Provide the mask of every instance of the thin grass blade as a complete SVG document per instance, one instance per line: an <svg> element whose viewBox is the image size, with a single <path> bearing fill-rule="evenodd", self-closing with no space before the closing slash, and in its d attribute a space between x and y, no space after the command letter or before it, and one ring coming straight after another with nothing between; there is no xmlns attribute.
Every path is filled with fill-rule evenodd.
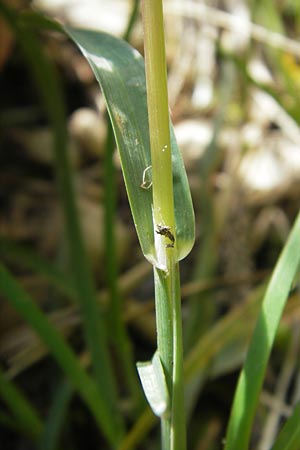
<svg viewBox="0 0 300 450"><path fill-rule="evenodd" d="M31 249L0 236L0 255L5 257L10 261L16 262L17 264L21 264L21 266L32 270L36 273L40 275L62 294L67 296L71 300L76 301L78 300L74 283L68 275L53 264L39 256Z"/></svg>
<svg viewBox="0 0 300 450"><path fill-rule="evenodd" d="M249 446L249 440L255 412L267 364L274 341L281 316L300 262L300 213L299 213L289 237L277 263L266 292L250 345L244 366L239 379L227 432L225 450L247 450Z"/></svg>
<svg viewBox="0 0 300 450"><path fill-rule="evenodd" d="M115 429L112 438L115 441L120 438L124 431L123 418L118 409L118 401L116 384L106 343L107 339L104 319L98 306L94 284L83 242L76 205L74 189L72 168L68 157L67 146L67 139L66 116L63 95L58 77L54 67L51 62L45 55L38 39L33 30L22 21L16 12L0 1L0 11L14 32L37 87L54 133L53 148L56 166L56 173L61 194L66 224L66 237L69 244L71 267L80 303L86 340L92 356L92 365L97 381L97 388L104 400L102 405L110 416L111 427Z"/></svg>
<svg viewBox="0 0 300 450"><path fill-rule="evenodd" d="M17 311L23 319L27 322L49 349L52 355L78 391L85 402L90 409L96 421L100 426L108 441L115 447L120 439L114 424L111 420L110 413L97 385L94 381L84 370L80 365L75 355L69 346L35 304L28 294L22 289L7 269L0 265L0 291Z"/></svg>
<svg viewBox="0 0 300 450"><path fill-rule="evenodd" d="M276 441L271 450L300 450L300 403L298 403L294 410L292 414L287 420L281 430L278 437L277 437Z"/></svg>
<svg viewBox="0 0 300 450"><path fill-rule="evenodd" d="M74 390L72 385L68 381L64 380L57 388L51 407L48 414L47 420L45 424L45 428L40 440L38 447L39 450L55 450L59 448L58 444L59 440L59 436L63 426L64 421L66 417L66 413Z"/></svg>
<svg viewBox="0 0 300 450"><path fill-rule="evenodd" d="M0 396L6 404L13 414L17 422L17 426L21 428L27 435L36 440L41 434L43 430L43 425L42 421L37 412L34 408L25 397L21 391L11 381L6 378L4 373L0 370Z"/></svg>

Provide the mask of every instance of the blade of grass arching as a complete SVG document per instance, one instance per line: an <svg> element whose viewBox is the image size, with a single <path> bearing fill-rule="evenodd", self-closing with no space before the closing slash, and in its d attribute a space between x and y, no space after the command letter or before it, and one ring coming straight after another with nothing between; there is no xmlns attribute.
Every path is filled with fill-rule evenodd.
<svg viewBox="0 0 300 450"><path fill-rule="evenodd" d="M249 338L249 336L254 327L255 321L265 288L265 284L254 289L249 295L246 301L241 305L235 308L215 323L198 341L188 353L185 363L185 377L187 384L199 376L211 363L214 358L233 342L237 341L246 343Z"/></svg>
<svg viewBox="0 0 300 450"><path fill-rule="evenodd" d="M249 72L247 67L245 63L245 59L238 56L234 54L224 53L220 48L220 53L225 57L233 62L237 67L241 75L243 75L244 79L252 85L264 91L272 97L273 97L280 107L286 111L294 120L298 120L299 108L297 110L293 105L291 106L288 101L287 103L283 98L277 91L274 87L270 87L269 85L261 83L254 79Z"/></svg>
<svg viewBox="0 0 300 450"><path fill-rule="evenodd" d="M19 17L19 23L33 30L45 30L57 32L62 32L62 28L60 24L52 19L51 17L48 17L36 10L30 9L28 7L27 11L26 8Z"/></svg>
<svg viewBox="0 0 300 450"><path fill-rule="evenodd" d="M19 428L14 417L9 416L7 413L0 410L0 426L13 430L13 431L22 432L23 430Z"/></svg>
<svg viewBox="0 0 300 450"><path fill-rule="evenodd" d="M36 352L35 337L29 339L27 349L25 355L21 350L17 353L8 370L9 376L16 376L35 363L41 358L45 356L49 353L49 349L44 346L39 347L39 348L43 347L40 352ZM138 264L120 277L118 281L121 295L125 297L141 284L145 278L151 273L151 267L147 261ZM55 311L47 315L49 320L62 335L65 335L68 324L72 323L71 327L75 326L81 323L81 318L78 306L80 305L74 303L74 304ZM106 288L98 293L97 297L99 304L106 305L108 300L108 293ZM135 314L130 307L123 316L126 323L134 319ZM90 367L90 358L88 358L87 363Z"/></svg>
<svg viewBox="0 0 300 450"><path fill-rule="evenodd" d="M72 385L68 381L64 380L58 387L54 395L53 402L49 411L47 417L44 430L38 444L38 450L56 450L59 446L59 436L63 426L63 422L65 421L66 414L74 389Z"/></svg>
<svg viewBox="0 0 300 450"><path fill-rule="evenodd" d="M130 42L130 38L137 20L139 11L140 0L132 0L132 7L130 15L125 32L124 31L123 38L124 40Z"/></svg>
<svg viewBox="0 0 300 450"><path fill-rule="evenodd" d="M2 12L14 31L38 88L54 131L54 152L56 164L56 171L64 209L68 242L69 244L71 264L77 291L80 300L86 339L91 352L93 369L98 382L98 388L104 401L102 407L107 409L107 415L115 430L113 439L119 438L123 433L123 421L118 406L115 379L113 374L106 344L106 334L104 320L97 305L95 289L83 243L75 201L72 172L67 153L66 119L62 93L56 73L51 63L45 56L38 40L32 30L27 27L19 26L17 16L7 7L0 2L0 12Z"/></svg>
<svg viewBox="0 0 300 450"><path fill-rule="evenodd" d="M143 252L148 259L165 271L166 267L157 257L154 241L153 218L151 186L151 162L149 148L149 138L146 103L144 69L141 57L125 43L105 34L67 28L68 32L79 46L89 61L101 86L106 98L120 153L125 181L135 223ZM171 162L173 163L175 192L174 196L176 220L158 220L155 215L156 224L165 223L171 226L175 236L172 241L175 245L174 253L178 250L174 256L172 264L185 256L190 250L194 240L194 218L188 185L180 156L173 138L172 147L173 160L170 159L170 179L172 180ZM176 276L167 280L163 280L163 274L157 273L157 278L161 277L161 291L166 295L165 302L170 301L172 305L168 321L178 316L177 307L179 303L177 295L179 291ZM174 368L170 369L171 364L168 364L168 376L172 372L177 381L173 384L172 405L176 403L179 383L177 379L180 371L178 362L180 350L180 346L176 345L180 335L179 328L179 318L168 338L174 339L170 354L165 359L172 358L173 348L176 349ZM176 432L178 441L174 448L183 448L180 443L184 440L184 433L180 433L183 425L183 420L172 427L171 440ZM168 130L168 137L159 150L162 154L171 155L170 135ZM173 196L162 187L160 194L169 200L167 206L169 210L173 209ZM172 420L182 414L183 408L174 408L174 414ZM152 166L152 175L158 182L158 175ZM166 111L167 127L169 123L168 110ZM166 179L164 171L161 181ZM153 177L153 191L156 184ZM152 158L152 165L157 161Z"/></svg>
<svg viewBox="0 0 300 450"><path fill-rule="evenodd" d="M300 102L300 98L298 85L293 78L291 68L284 63L284 57L288 55L276 49L267 47L265 51L279 73L281 82L283 82L282 91L289 94L289 98L285 105L285 109L289 108L293 116L294 116L298 124L300 117L298 106ZM264 0L262 1L256 1L253 8L253 13L255 20L261 25L270 30L275 31L283 35L287 35L284 22L276 4L271 0Z"/></svg>
<svg viewBox="0 0 300 450"><path fill-rule="evenodd" d="M298 403L294 410L292 414L286 421L278 435L276 441L271 450L300 450L300 403Z"/></svg>
<svg viewBox="0 0 300 450"><path fill-rule="evenodd" d="M25 434L35 440L40 436L43 431L43 425L42 421L37 412L20 390L17 388L13 382L7 379L0 368L0 396L14 416L17 423L18 428L22 429Z"/></svg>
<svg viewBox="0 0 300 450"><path fill-rule="evenodd" d="M295 275L297 271L300 261L300 213L299 213L286 244L279 258L267 289L249 348L242 372L239 378L227 431L225 450L247 450L249 446L249 440L255 412L267 364L281 316Z"/></svg>
<svg viewBox="0 0 300 450"><path fill-rule="evenodd" d="M107 133L106 148L104 162L104 208L105 212L104 229L105 257L105 269L106 281L110 297L109 316L111 333L109 335L112 341L116 353L120 360L125 377L132 399L134 407L140 409L143 401L141 389L136 370L131 346L123 319L122 298L118 283L118 253L116 245L116 237L115 230L117 203L117 194L116 173L114 159L115 142L112 127L109 116L107 114ZM124 39L129 40L137 17L139 0L134 0L132 9L126 30L124 34Z"/></svg>
<svg viewBox="0 0 300 450"><path fill-rule="evenodd" d="M214 362L215 358L225 353L232 343L236 343L240 346L246 347L255 324L255 320L266 288L266 283L255 289L250 295L246 302L238 306L232 311L217 322L202 336L189 353L185 361L185 378L186 386L195 379L201 377ZM147 435L157 422L157 419L148 407L139 418L129 432L127 433L118 450L134 450L141 444ZM298 297L296 297L293 302L298 305Z"/></svg>
<svg viewBox="0 0 300 450"><path fill-rule="evenodd" d="M23 319L27 322L49 349L52 355L78 391L80 395L87 405L92 413L96 421L101 428L105 436L112 446L114 447L121 441L114 423L111 419L111 412L108 408L96 382L85 371L80 365L72 350L35 304L28 294L21 288L14 278L4 266L0 265L0 291L17 311Z"/></svg>
<svg viewBox="0 0 300 450"><path fill-rule="evenodd" d="M149 138L144 67L141 56L124 42L103 33L74 29L66 26L66 30L80 48L88 60L99 82L106 100L121 158L123 174L134 220L143 253L150 262L161 269L166 270L165 260L161 261L156 250L154 242L164 237L154 231L153 219L157 224L164 223L171 227L175 235L170 234L174 246L167 246L169 255L174 250L172 262L172 272L174 276L163 279L163 274L155 269L161 292L165 302L171 302L168 318L169 323L176 317L175 324L171 325L174 341L169 355L159 349L164 365L173 355L174 365L168 364L168 376L173 375L177 379L172 385L172 398L178 400L180 364L180 345L176 345L180 339L178 308L179 302L178 291L178 270L175 263L189 253L194 241L194 216L188 183L180 154L171 131L171 145L169 136L159 150L161 154L172 155L170 159L170 176L161 171L161 185L166 186L165 179L172 179L172 167L173 169L174 197L164 188L159 189L159 176L152 166L153 181L151 177L151 165L156 164L156 158L151 158L149 147ZM162 213L161 220L154 214L152 204L151 182L158 187L157 192L167 200L166 210L172 211L174 198L175 216L171 221L169 214L168 221ZM173 432L167 433L172 441L178 441L174 448L183 448L184 436L182 429L185 423L179 417L184 407L174 407L175 403L174 399L172 419L177 421L177 425L169 429ZM167 125L169 125L169 118L167 109ZM161 248L166 249L163 240Z"/></svg>
<svg viewBox="0 0 300 450"><path fill-rule="evenodd" d="M67 32L79 47L91 66L103 92L106 101L121 159L123 173L129 200L137 232L143 253L152 264L156 265L156 256L154 246L153 219L152 215L151 166L145 79L144 63L140 54L125 42L107 34L88 30L80 30L65 26ZM171 136L176 232L176 237L178 252L178 260L183 259L191 250L194 240L194 216L188 183L181 156L175 140L174 132L171 127Z"/></svg>
<svg viewBox="0 0 300 450"><path fill-rule="evenodd" d="M36 273L37 273L46 279L54 287L73 301L77 299L74 283L66 274L53 264L44 259L25 246L16 243L6 238L0 236L0 255L4 256L9 260L20 264L26 268L32 269Z"/></svg>
<svg viewBox="0 0 300 450"><path fill-rule="evenodd" d="M130 431L126 435L117 450L135 450L145 439L148 434L157 422L158 418L154 414L149 406L140 416Z"/></svg>
<svg viewBox="0 0 300 450"><path fill-rule="evenodd" d="M128 387L132 396L132 399L135 407L141 406L142 399L140 386L136 371L130 342L127 334L122 312L122 299L118 284L118 272L117 261L118 257L117 253L115 231L116 195L115 171L113 158L114 152L114 143L113 130L108 120L107 122L107 135L106 150L104 164L104 204L105 210L104 231L105 253L105 269L106 281L110 300L108 314L110 322L110 338L120 359Z"/></svg>

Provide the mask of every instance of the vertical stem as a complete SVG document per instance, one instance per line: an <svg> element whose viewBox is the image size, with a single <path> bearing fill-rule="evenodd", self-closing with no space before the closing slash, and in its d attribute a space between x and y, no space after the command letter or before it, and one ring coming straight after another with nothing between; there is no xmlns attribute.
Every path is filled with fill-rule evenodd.
<svg viewBox="0 0 300 450"><path fill-rule="evenodd" d="M150 135L152 170L152 179L154 218L156 224L160 223L171 227L174 233L174 216L173 193L171 152L167 85L167 81L164 38L162 4L162 0L144 0L143 7L144 37L145 59L149 125Z"/></svg>
<svg viewBox="0 0 300 450"><path fill-rule="evenodd" d="M172 313L173 317L173 374L172 397L172 427L173 431L171 448L175 450L185 450L186 446L186 427L184 401L184 386L183 363L183 344L182 331L181 308L179 264L177 263L174 268L172 281L173 285L173 309Z"/></svg>
<svg viewBox="0 0 300 450"><path fill-rule="evenodd" d="M156 307L158 350L164 368L170 395L170 416L161 418L162 432L162 444L163 450L182 450L186 449L184 406L183 395L183 370L181 316L179 270L176 255L176 240L172 172L172 159L170 137L166 67L164 36L162 0L144 0L143 7L144 40L149 129L151 152L153 203L153 219L157 265L154 269Z"/></svg>
<svg viewBox="0 0 300 450"><path fill-rule="evenodd" d="M171 410L172 408L172 386L173 346L173 336L172 307L169 292L169 278L171 277L166 278L164 272L158 269L154 268L155 296L156 317L157 335L157 344L158 350L164 369L171 402ZM166 417L161 417L161 430L162 450L171 450L171 414Z"/></svg>

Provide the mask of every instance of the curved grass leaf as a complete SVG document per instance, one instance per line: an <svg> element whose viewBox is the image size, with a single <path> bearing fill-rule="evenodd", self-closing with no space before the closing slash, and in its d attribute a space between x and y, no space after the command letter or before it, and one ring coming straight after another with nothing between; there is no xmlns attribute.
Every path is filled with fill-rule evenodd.
<svg viewBox="0 0 300 450"><path fill-rule="evenodd" d="M292 283L300 263L300 213L299 213L289 237L277 263L266 292L250 345L244 366L239 379L227 432L225 450L247 450L249 446L250 433L254 418L255 411L263 381L264 375L279 323Z"/></svg>
<svg viewBox="0 0 300 450"><path fill-rule="evenodd" d="M35 439L39 437L43 430L43 424L38 414L33 407L15 385L5 377L5 375L0 369L0 396L9 408L13 414L17 422L17 426L25 432L29 436Z"/></svg>
<svg viewBox="0 0 300 450"><path fill-rule="evenodd" d="M141 247L145 256L151 263L156 264L156 257L154 247L154 236L152 210L151 172L151 163L149 137L144 63L140 54L124 41L104 33L86 30L82 30L66 27L67 32L79 47L91 66L103 92L112 123L120 155L125 183L134 220ZM176 236L178 252L178 260L183 259L191 250L194 240L194 216L189 187L181 156L172 129L171 134L175 216L176 224ZM144 187L140 186L144 183Z"/></svg>
<svg viewBox="0 0 300 450"><path fill-rule="evenodd" d="M31 249L0 236L0 255L6 257L9 261L13 261L25 267L33 270L47 280L54 287L71 300L78 301L78 300L74 283L65 273L53 264L44 259L32 251Z"/></svg>
<svg viewBox="0 0 300 450"><path fill-rule="evenodd" d="M291 416L288 418L280 432L278 437L277 437L276 441L271 450L300 450L300 403L298 403L293 412Z"/></svg>
<svg viewBox="0 0 300 450"><path fill-rule="evenodd" d="M57 388L54 397L53 402L49 411L43 434L42 435L38 446L38 450L56 450L60 447L58 445L60 433L62 429L65 420L68 407L73 394L73 387L68 381L64 380Z"/></svg>
<svg viewBox="0 0 300 450"><path fill-rule="evenodd" d="M114 446L120 441L120 436L111 418L111 413L108 409L104 399L100 392L96 383L84 370L80 365L75 355L71 349L52 325L45 316L34 303L28 294L23 290L4 266L0 264L0 291L17 311L23 319L27 322L49 349L52 355L68 377L90 409L95 419L100 426L109 442Z"/></svg>
<svg viewBox="0 0 300 450"><path fill-rule="evenodd" d="M248 418L249 422L248 426L250 431L255 408L267 362L280 318L286 299L300 260L300 214L295 223L294 227L278 261L264 297L264 304L261 315L264 315L265 310L269 308L269 312L266 316L266 324L268 324L268 345L261 340L259 330L255 331L256 345L252 350L252 370L248 366L249 382L249 387L255 399L247 398L249 407L253 410L246 410L246 402L241 404L236 402L240 408L235 410L235 422L232 424L237 426L235 430L237 434L236 447L232 447L233 443L227 437L226 450L248 450L248 446L240 446L239 437L243 434L245 422ZM246 342L254 325L255 318L262 296L262 285L250 296L247 304L234 310L228 315L219 320L195 345L189 353L185 362L185 379L188 385L208 367L216 356L232 342ZM126 436L118 450L133 450L139 444L155 423L155 419L150 410L146 410ZM240 413L241 415L242 423L238 423ZM281 450L279 446L271 450ZM247 323L247 327L239 325ZM274 323L272 318L273 313Z"/></svg>
<svg viewBox="0 0 300 450"><path fill-rule="evenodd" d="M250 296L246 304L235 309L215 323L199 340L188 354L184 364L186 386L188 391L191 383L193 383L202 376L206 369L210 367L217 355L233 341L244 342L245 346L253 327L262 296L262 287L258 287ZM150 409L147 409L141 416L126 436L118 450L133 450L139 445L156 422L155 417ZM240 325L247 323L247 327ZM188 401L188 395L186 395Z"/></svg>
<svg viewBox="0 0 300 450"><path fill-rule="evenodd" d="M122 416L118 409L118 400L116 384L107 346L107 338L104 319L98 306L94 283L83 242L75 199L72 168L68 157L67 146L67 132L65 107L63 99L63 94L57 74L51 60L47 58L37 37L30 26L20 19L18 13L7 6L5 2L0 1L0 12L5 18L15 34L42 100L50 123L53 128L54 136L53 148L56 166L56 172L62 200L65 217L66 231L66 236L69 245L71 265L82 313L85 336L92 358L92 365L97 381L96 386L104 400L103 407L110 416L110 421L114 432L111 438L115 441L122 435L124 429Z"/></svg>

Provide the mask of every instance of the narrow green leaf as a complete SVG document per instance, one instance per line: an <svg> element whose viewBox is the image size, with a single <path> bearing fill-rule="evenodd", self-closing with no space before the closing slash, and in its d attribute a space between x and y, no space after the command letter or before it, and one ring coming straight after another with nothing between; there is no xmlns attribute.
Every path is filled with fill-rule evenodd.
<svg viewBox="0 0 300 450"><path fill-rule="evenodd" d="M142 250L146 258L153 264L157 263L154 247L154 232L152 212L151 165L144 66L142 56L124 41L104 33L86 30L82 30L66 27L66 31L77 44L88 61L101 87L111 119L121 159L124 178L135 224ZM178 260L183 259L191 250L194 240L194 216L189 187L181 156L175 140L173 129L171 129L171 136L174 194L176 230L176 237L178 252Z"/></svg>
<svg viewBox="0 0 300 450"><path fill-rule="evenodd" d="M73 387L68 381L64 380L58 387L55 393L52 405L47 416L47 420L45 424L45 428L40 440L38 447L39 450L55 450L60 447L58 447L59 436L66 416L66 412L72 396L73 392Z"/></svg>
<svg viewBox="0 0 300 450"><path fill-rule="evenodd" d="M21 428L27 435L35 439L39 437L43 430L43 425L42 421L32 405L28 401L20 390L10 380L6 379L5 375L0 369L0 396L6 404L13 414L17 422L17 426Z"/></svg>
<svg viewBox="0 0 300 450"><path fill-rule="evenodd" d="M67 275L53 264L44 259L25 246L16 243L6 238L0 236L0 256L5 256L10 261L16 262L26 268L32 269L36 273L37 273L43 277L63 294L73 300L78 300L74 283Z"/></svg>
<svg viewBox="0 0 300 450"><path fill-rule="evenodd" d="M56 173L62 199L66 228L66 238L69 244L71 268L80 303L86 340L91 353L93 370L97 379L97 387L104 401L102 407L106 409L110 417L111 426L115 429L112 438L116 441L123 433L124 428L122 416L118 409L118 400L116 383L109 355L104 319L97 304L96 291L84 245L76 206L72 168L68 157L67 146L67 138L66 115L62 89L55 68L50 59L45 56L43 49L37 37L30 26L24 22L16 12L0 1L0 13L2 13L14 32L16 36L43 102L50 123L53 128L54 136L53 148L56 166Z"/></svg>
<svg viewBox="0 0 300 450"><path fill-rule="evenodd" d="M253 328L262 295L262 288L260 287L251 295L247 304L236 308L227 315L218 321L205 333L188 354L185 363L184 377L187 384L187 390L191 384L201 377L207 368L210 367L215 357L233 340L245 342L249 340L250 330ZM151 410L147 409L126 436L119 450L133 450L140 444L145 436L156 422ZM241 326L241 324L247 323L247 327Z"/></svg>
<svg viewBox="0 0 300 450"><path fill-rule="evenodd" d="M295 408L291 416L287 420L281 430L278 437L277 437L276 441L271 450L300 450L300 401Z"/></svg>
<svg viewBox="0 0 300 450"><path fill-rule="evenodd" d="M255 411L263 381L264 375L279 323L291 286L300 262L300 213L299 213L289 237L277 263L266 292L250 345L245 363L241 373L236 391L231 415L228 427L225 448L227 450L247 450L249 446L250 433L254 418Z"/></svg>
<svg viewBox="0 0 300 450"><path fill-rule="evenodd" d="M96 383L88 375L80 365L71 349L68 345L35 304L30 297L19 285L7 269L0 265L0 291L17 311L23 319L27 322L49 349L53 356L76 388L90 409L95 419L102 429L109 442L115 446L119 441L120 437L118 434L113 422L111 420L110 413Z"/></svg>
<svg viewBox="0 0 300 450"><path fill-rule="evenodd" d="M5 412L1 410L0 411L0 425L5 427L16 432L23 432L23 430L17 425L19 425L13 417L9 415Z"/></svg>

